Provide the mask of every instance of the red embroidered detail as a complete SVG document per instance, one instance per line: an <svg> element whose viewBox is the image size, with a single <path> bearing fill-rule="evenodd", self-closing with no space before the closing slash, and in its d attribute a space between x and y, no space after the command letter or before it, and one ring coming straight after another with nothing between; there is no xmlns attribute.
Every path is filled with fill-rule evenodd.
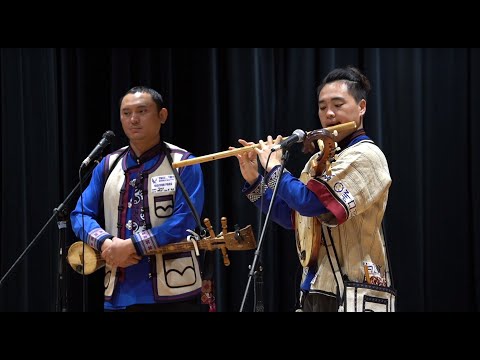
<svg viewBox="0 0 480 360"><path fill-rule="evenodd" d="M216 312L216 307L215 298L213 292L213 281L211 280L203 280L202 282L202 286L201 293L202 291L201 299L201 303L209 306L209 312Z"/></svg>

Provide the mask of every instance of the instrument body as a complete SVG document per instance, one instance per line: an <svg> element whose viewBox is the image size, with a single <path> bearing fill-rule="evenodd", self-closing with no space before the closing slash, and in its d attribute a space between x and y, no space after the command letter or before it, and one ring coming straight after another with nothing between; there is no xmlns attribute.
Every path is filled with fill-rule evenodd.
<svg viewBox="0 0 480 360"><path fill-rule="evenodd" d="M303 153L313 153L316 149L314 142L316 141L320 150L315 158L312 159L308 172L302 172L300 179L305 185L314 177L321 176L325 171L329 176L331 173L331 162L334 161L334 157L337 146L334 140L334 134L325 129L320 129L308 133L304 141ZM317 261L322 240L321 221L316 217L310 217L304 216L295 211L294 215L295 225L295 232L297 251L300 263L305 267L313 266Z"/></svg>
<svg viewBox="0 0 480 360"><path fill-rule="evenodd" d="M297 253L300 262L303 267L313 266L317 260L322 238L321 231L321 222L315 217L311 217L303 216L295 210L295 233ZM306 173L302 173L300 179L305 185L311 179L310 175Z"/></svg>
<svg viewBox="0 0 480 360"><path fill-rule="evenodd" d="M217 236L205 238L197 241L195 240L189 241L187 240L162 246L147 254L148 255L175 253L179 253L194 250L196 245L199 249L211 251L221 248L225 265L230 264L226 250L231 250L235 251L242 250L251 250L256 248L256 242L251 225L246 227L232 232L222 233ZM85 275L89 275L106 265L106 261L101 256L100 252L79 240L71 245L68 251L67 260L73 270L80 274L83 274L83 261L85 265ZM82 249L85 248L85 256Z"/></svg>

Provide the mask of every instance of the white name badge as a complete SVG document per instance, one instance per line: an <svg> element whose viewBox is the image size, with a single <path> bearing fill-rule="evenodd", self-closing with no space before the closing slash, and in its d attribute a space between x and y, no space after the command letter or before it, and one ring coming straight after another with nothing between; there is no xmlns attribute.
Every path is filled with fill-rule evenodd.
<svg viewBox="0 0 480 360"><path fill-rule="evenodd" d="M152 193L167 192L174 192L176 187L176 180L174 175L161 175L163 176L159 176L153 177L151 179L151 185Z"/></svg>

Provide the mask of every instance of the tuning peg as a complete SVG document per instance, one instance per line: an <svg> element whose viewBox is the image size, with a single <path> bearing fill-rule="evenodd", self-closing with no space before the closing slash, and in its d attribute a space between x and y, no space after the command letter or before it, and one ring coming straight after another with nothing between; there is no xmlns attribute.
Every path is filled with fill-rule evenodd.
<svg viewBox="0 0 480 360"><path fill-rule="evenodd" d="M224 236L228 233L227 226L227 219L226 217L222 217L221 220L222 228L222 232Z"/></svg>
<svg viewBox="0 0 480 360"><path fill-rule="evenodd" d="M213 228L209 219L210 218L205 218L204 221L205 226L206 224L207 229L209 232L209 234L211 238L215 238L216 237L214 232L213 229Z"/></svg>
<svg viewBox="0 0 480 360"><path fill-rule="evenodd" d="M225 266L229 266L230 264L229 255L228 257L227 248L226 250L225 246L223 246L220 248L223 256L223 261Z"/></svg>

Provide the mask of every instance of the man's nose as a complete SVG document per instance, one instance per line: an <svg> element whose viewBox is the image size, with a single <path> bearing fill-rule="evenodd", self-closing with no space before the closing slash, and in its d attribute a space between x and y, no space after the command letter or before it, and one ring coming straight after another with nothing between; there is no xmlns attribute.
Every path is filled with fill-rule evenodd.
<svg viewBox="0 0 480 360"><path fill-rule="evenodd" d="M136 113L132 113L130 120L132 123L136 123L135 124L139 122L139 117Z"/></svg>
<svg viewBox="0 0 480 360"><path fill-rule="evenodd" d="M326 113L327 118L334 118L335 116L335 114L333 110L332 109L328 109L327 114Z"/></svg>

